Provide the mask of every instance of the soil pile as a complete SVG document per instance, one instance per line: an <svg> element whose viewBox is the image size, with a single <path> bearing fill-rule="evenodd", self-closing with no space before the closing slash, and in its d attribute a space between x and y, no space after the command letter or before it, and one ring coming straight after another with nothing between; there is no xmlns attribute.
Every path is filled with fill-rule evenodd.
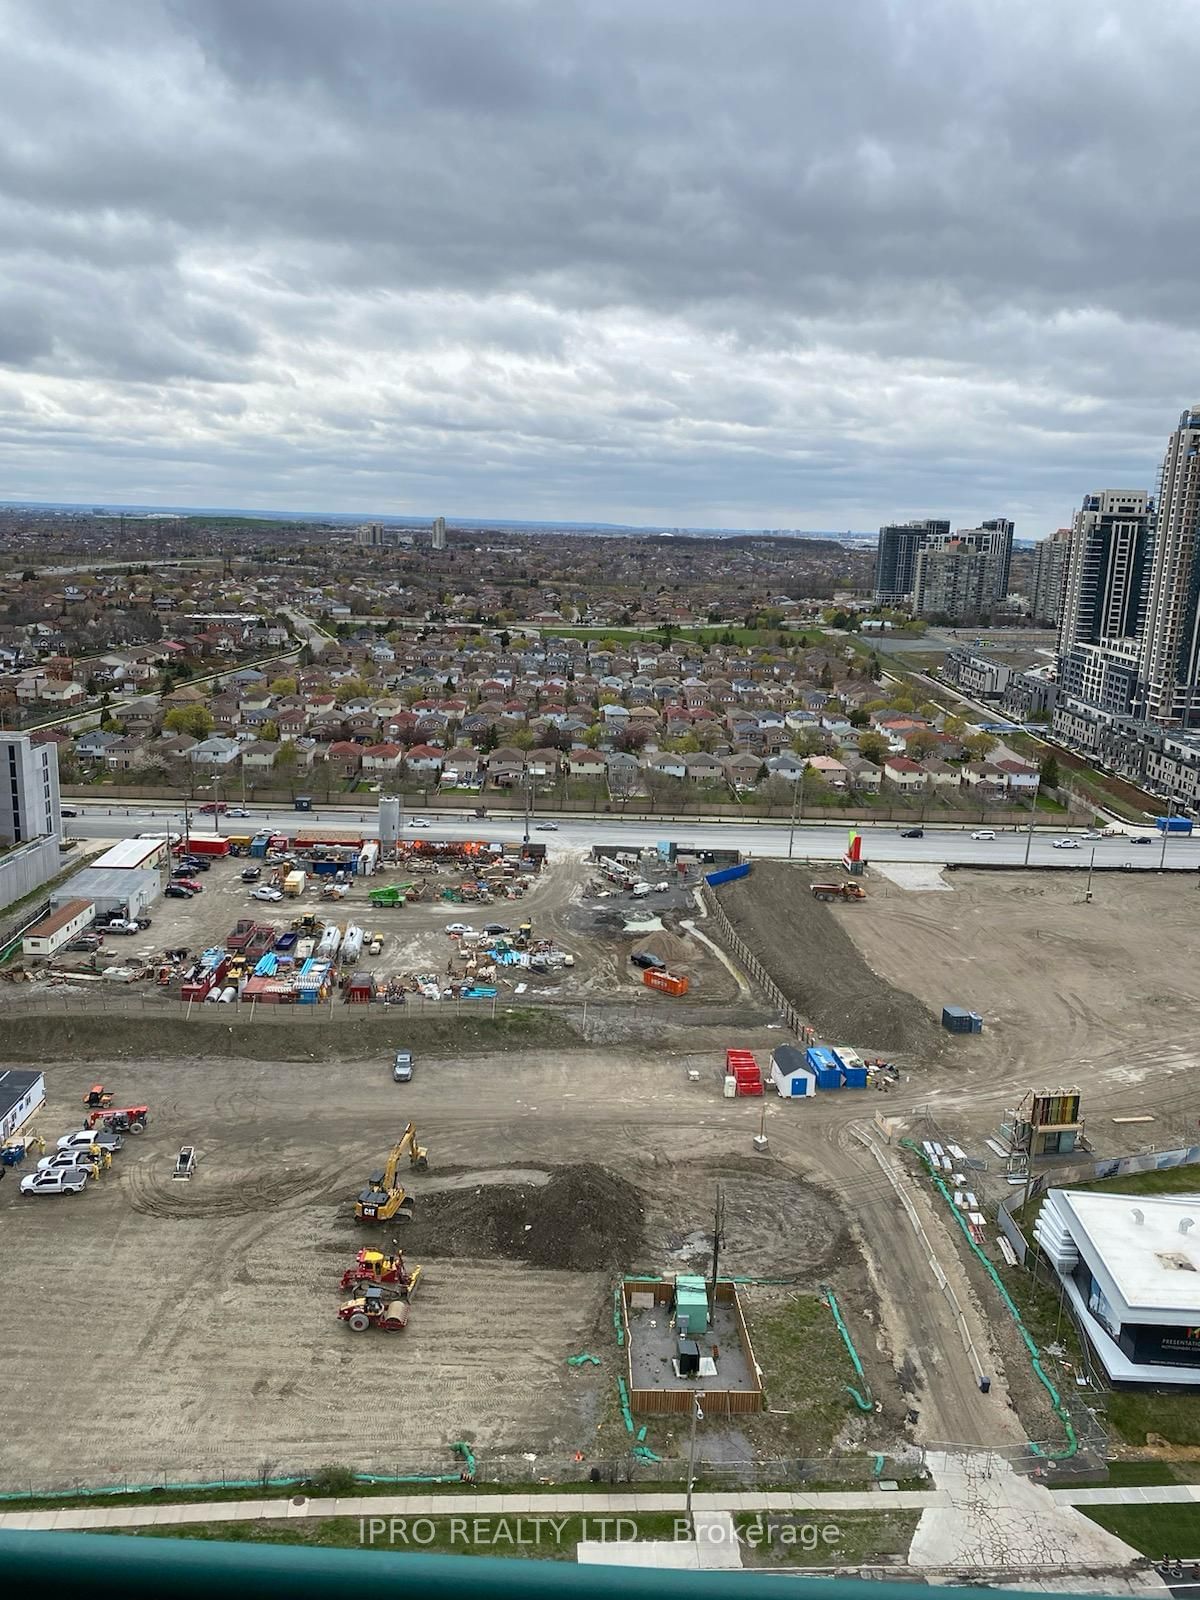
<svg viewBox="0 0 1200 1600"><path fill-rule="evenodd" d="M694 951L687 939L670 931L663 931L651 934L636 944L633 951L638 954L651 954L667 963L673 972L683 970Z"/></svg>
<svg viewBox="0 0 1200 1600"><path fill-rule="evenodd" d="M820 1037L864 1050L935 1057L942 1053L946 1037L931 1012L915 997L892 986L871 968L840 920L871 917L871 899L842 909L816 900L809 891L811 883L841 878L840 873L756 860L753 875L722 886L717 895L734 928L784 994L809 1021Z"/></svg>
<svg viewBox="0 0 1200 1600"><path fill-rule="evenodd" d="M643 1248L643 1205L637 1189L605 1168L590 1164L556 1168L545 1185L491 1184L472 1189L435 1192L417 1200L413 1221L402 1225L401 1242L411 1258L502 1256L544 1269L592 1272L625 1267L639 1258Z"/></svg>

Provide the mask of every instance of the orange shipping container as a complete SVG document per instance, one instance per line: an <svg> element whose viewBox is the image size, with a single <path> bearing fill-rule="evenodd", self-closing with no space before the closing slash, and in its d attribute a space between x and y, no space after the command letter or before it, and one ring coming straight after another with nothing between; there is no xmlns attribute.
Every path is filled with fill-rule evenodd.
<svg viewBox="0 0 1200 1600"><path fill-rule="evenodd" d="M689 985L686 977L674 974L658 969L648 969L643 972L644 985L653 989L676 996L680 996L687 993Z"/></svg>

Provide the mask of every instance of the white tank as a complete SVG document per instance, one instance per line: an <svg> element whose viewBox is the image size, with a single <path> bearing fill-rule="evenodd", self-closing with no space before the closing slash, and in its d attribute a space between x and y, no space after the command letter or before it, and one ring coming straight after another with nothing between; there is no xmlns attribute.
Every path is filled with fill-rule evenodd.
<svg viewBox="0 0 1200 1600"><path fill-rule="evenodd" d="M341 940L341 930L337 925L329 924L324 928L317 950L317 955L320 959L332 961L336 957Z"/></svg>
<svg viewBox="0 0 1200 1600"><path fill-rule="evenodd" d="M379 802L379 836L382 849L386 852L394 852L400 835L400 801L398 797L381 795Z"/></svg>
<svg viewBox="0 0 1200 1600"><path fill-rule="evenodd" d="M348 923L342 945L341 958L345 965L354 965L361 957L364 940L364 933L363 929L353 924Z"/></svg>

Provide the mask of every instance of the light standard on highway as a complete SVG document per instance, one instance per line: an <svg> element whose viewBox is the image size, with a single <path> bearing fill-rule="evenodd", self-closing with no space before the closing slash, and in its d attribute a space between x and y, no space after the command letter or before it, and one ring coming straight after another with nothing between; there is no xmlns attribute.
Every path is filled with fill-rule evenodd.
<svg viewBox="0 0 1200 1600"><path fill-rule="evenodd" d="M690 1436L686 1501L686 1514L690 1517L692 1510L692 1499L695 1480L695 1457L697 1434L697 1425L703 1418L700 1393L696 1391L693 1395L693 1406Z"/></svg>
<svg viewBox="0 0 1200 1600"><path fill-rule="evenodd" d="M1162 841L1160 853L1159 872L1163 872L1165 868L1165 857L1167 842L1171 829L1170 825L1174 815L1174 793L1169 798L1167 818L1162 828Z"/></svg>

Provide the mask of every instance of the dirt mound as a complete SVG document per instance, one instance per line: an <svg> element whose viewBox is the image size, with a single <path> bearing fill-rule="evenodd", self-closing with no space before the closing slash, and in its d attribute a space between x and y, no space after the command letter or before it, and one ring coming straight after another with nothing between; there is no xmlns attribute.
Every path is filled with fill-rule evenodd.
<svg viewBox="0 0 1200 1600"><path fill-rule="evenodd" d="M779 862L756 861L754 875L722 886L717 896L736 930L781 990L824 1039L866 1050L933 1057L941 1054L946 1037L931 1012L912 995L892 986L869 966L840 919L871 917L871 900L843 908L816 901L809 885L841 875Z"/></svg>
<svg viewBox="0 0 1200 1600"><path fill-rule="evenodd" d="M677 934L665 930L648 935L634 946L634 952L638 954L651 954L667 963L672 971L681 971L695 951L687 939Z"/></svg>
<svg viewBox="0 0 1200 1600"><path fill-rule="evenodd" d="M594 1271L625 1268L643 1249L643 1206L637 1189L605 1168L586 1164L556 1168L545 1184L487 1184L471 1190L448 1190L417 1198L414 1220L403 1226L402 1245L413 1258L457 1256L475 1258L498 1255L544 1269Z"/></svg>

